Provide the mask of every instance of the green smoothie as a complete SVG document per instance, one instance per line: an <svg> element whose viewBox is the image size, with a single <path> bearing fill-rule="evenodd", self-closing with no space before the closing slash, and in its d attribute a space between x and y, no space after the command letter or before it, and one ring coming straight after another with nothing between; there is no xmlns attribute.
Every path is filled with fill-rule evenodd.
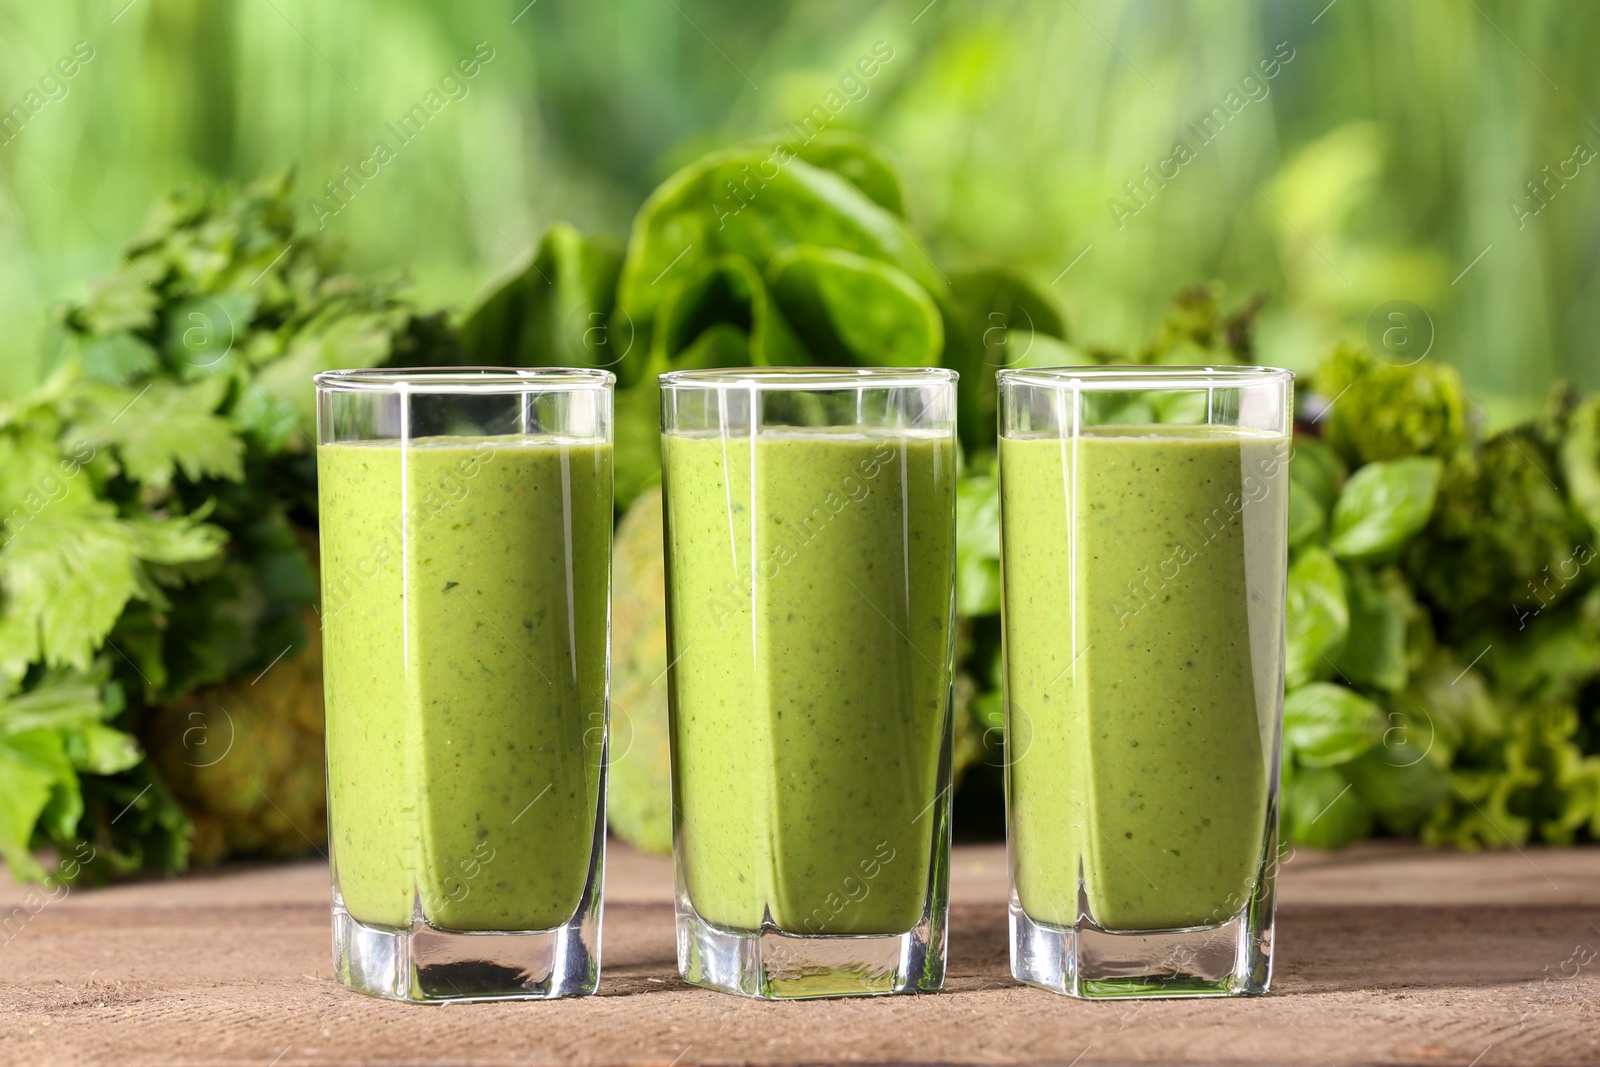
<svg viewBox="0 0 1600 1067"><path fill-rule="evenodd" d="M1242 910L1261 864L1281 674L1288 440L1278 435L1221 427L1126 426L1086 431L1081 437L1007 436L999 442L1002 495L1010 843L1015 884L1023 908L1034 921L1065 926L1077 921L1080 872L1090 920L1120 932L1220 924Z"/></svg>
<svg viewBox="0 0 1600 1067"><path fill-rule="evenodd" d="M591 439L498 437L413 440L405 450L392 441L322 445L318 451L330 830L339 891L348 912L361 923L409 927L417 904L432 925L455 930L545 930L569 921L582 899L594 843L606 694L612 478L611 446Z"/></svg>
<svg viewBox="0 0 1600 1067"><path fill-rule="evenodd" d="M666 500L674 778L680 874L696 913L713 925L752 932L768 924L795 934L901 934L918 924L927 905L941 754L949 736L954 466L953 438L893 431L795 430L725 440L715 435L668 434L663 437Z"/></svg>

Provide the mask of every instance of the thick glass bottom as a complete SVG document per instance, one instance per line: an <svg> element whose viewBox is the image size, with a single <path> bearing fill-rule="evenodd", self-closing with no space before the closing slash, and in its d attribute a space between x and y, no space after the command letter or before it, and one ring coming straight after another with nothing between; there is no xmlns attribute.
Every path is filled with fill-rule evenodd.
<svg viewBox="0 0 1600 1067"><path fill-rule="evenodd" d="M927 992L940 990L944 982L946 941L945 906L930 904L918 926L905 933L886 935L796 935L769 928L758 931L734 931L712 925L698 915L681 892L677 904L677 944L679 972L691 984L756 998L786 999Z"/></svg>
<svg viewBox="0 0 1600 1067"><path fill-rule="evenodd" d="M499 999L538 999L591 994L597 987L600 960L598 907L556 930L532 932L458 932L439 930L418 917L410 928L377 927L359 922L336 899L333 914L333 943L336 978L345 987L382 998L422 1002L469 1001Z"/></svg>
<svg viewBox="0 0 1600 1067"><path fill-rule="evenodd" d="M1085 918L1069 928L1043 924L1029 918L1013 892L1010 907L1011 955L1012 974L1018 981L1085 999L1246 996L1265 994L1270 986L1273 927L1272 908L1249 907L1225 922L1213 926L1178 930L1126 932L1106 931Z"/></svg>

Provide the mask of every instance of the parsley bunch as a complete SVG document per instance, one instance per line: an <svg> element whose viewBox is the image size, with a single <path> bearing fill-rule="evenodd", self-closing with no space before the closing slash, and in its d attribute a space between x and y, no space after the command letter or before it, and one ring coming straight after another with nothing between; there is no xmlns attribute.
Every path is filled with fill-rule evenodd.
<svg viewBox="0 0 1600 1067"><path fill-rule="evenodd" d="M178 870L188 858L190 822L139 741L153 708L296 657L307 643L306 611L315 603L313 398L310 375L331 367L426 361L450 345L440 317L419 316L397 298L394 284L376 284L338 271L339 249L295 230L287 175L241 189L175 194L159 202L113 272L56 314L49 378L35 393L0 409L0 852L16 877L37 878L45 873L34 853L45 846L94 858L83 867L93 878L149 867ZM279 776L259 752L237 751L226 765L235 793ZM254 802L266 813L274 801L264 793Z"/></svg>

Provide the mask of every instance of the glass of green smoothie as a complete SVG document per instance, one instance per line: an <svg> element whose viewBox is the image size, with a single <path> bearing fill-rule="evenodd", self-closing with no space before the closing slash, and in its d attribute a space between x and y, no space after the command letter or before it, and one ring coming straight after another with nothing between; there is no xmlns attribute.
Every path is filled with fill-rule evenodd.
<svg viewBox="0 0 1600 1067"><path fill-rule="evenodd" d="M593 993L598 980L605 813L610 554L613 507L612 374L586 369L451 368L336 371L317 375L319 497L327 765L336 974L342 985L377 996L417 1001L552 997Z"/></svg>
<svg viewBox="0 0 1600 1067"><path fill-rule="evenodd" d="M1012 971L1020 981L1086 998L1264 994L1270 982L1277 847L1277 791L1283 695L1288 478L1293 374L1257 367L1102 366L999 372L1006 756Z"/></svg>
<svg viewBox="0 0 1600 1067"><path fill-rule="evenodd" d="M955 372L916 368L742 368L669 373L661 378L678 964L688 982L738 994L779 999L938 990L944 978L948 884L955 489Z"/></svg>

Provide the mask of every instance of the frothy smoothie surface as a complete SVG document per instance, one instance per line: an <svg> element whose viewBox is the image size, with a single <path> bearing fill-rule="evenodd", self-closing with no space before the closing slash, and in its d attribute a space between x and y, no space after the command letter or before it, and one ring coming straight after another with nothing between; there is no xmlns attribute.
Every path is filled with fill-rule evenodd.
<svg viewBox="0 0 1600 1067"><path fill-rule="evenodd" d="M797 934L899 934L914 928L927 906L940 758L949 734L954 466L953 438L900 432L766 431L752 438L664 434L672 673L673 758L680 874L699 916L728 930L755 931L767 924Z"/></svg>
<svg viewBox="0 0 1600 1067"><path fill-rule="evenodd" d="M339 890L349 913L360 922L407 927L418 904L431 924L453 930L544 930L569 920L582 898L594 839L605 706L612 488L611 449L604 441L542 437L489 437L323 445L318 449L331 836Z"/></svg>
<svg viewBox="0 0 1600 1067"><path fill-rule="evenodd" d="M1078 438L1006 435L1001 442L1009 812L1015 884L1024 910L1038 922L1070 926L1078 918L1080 876L1090 919L1107 930L1161 930L1221 923L1243 910L1261 863L1272 762L1272 724L1281 703L1288 439L1280 435L1222 427L1132 426L1087 431Z"/></svg>

